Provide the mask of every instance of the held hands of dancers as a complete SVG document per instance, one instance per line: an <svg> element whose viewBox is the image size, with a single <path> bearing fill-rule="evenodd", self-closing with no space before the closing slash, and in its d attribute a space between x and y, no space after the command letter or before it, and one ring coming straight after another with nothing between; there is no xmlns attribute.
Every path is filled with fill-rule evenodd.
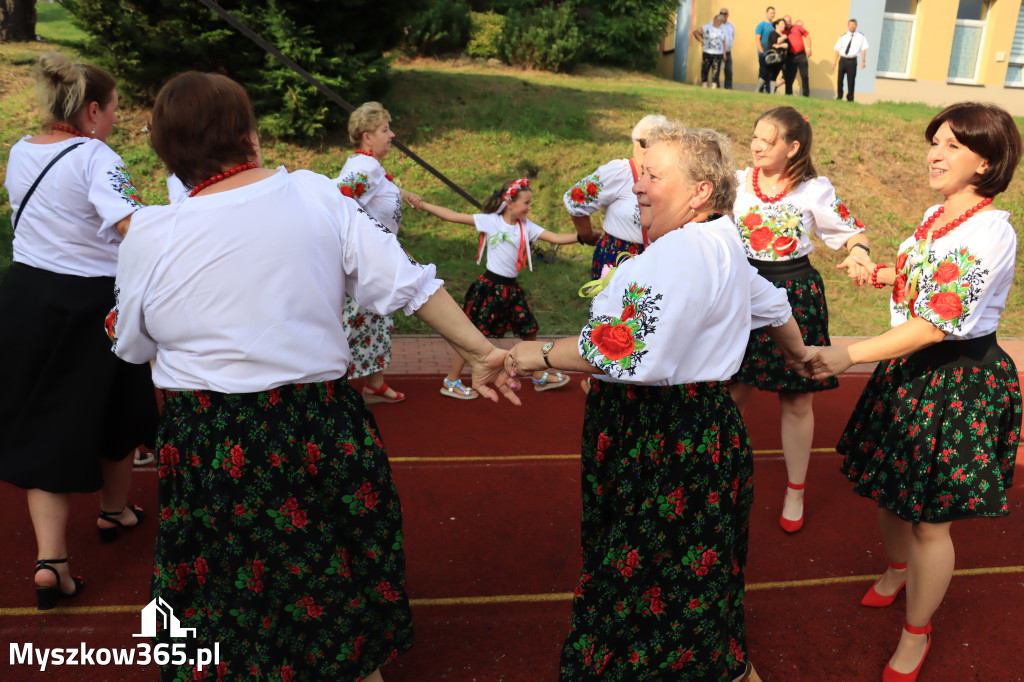
<svg viewBox="0 0 1024 682"><path fill-rule="evenodd" d="M498 402L498 391L512 404L519 406L521 402L514 390L517 382L512 378L516 375L507 369L507 352L492 345L486 356L479 356L465 357L472 370L472 386L483 397L494 402Z"/></svg>
<svg viewBox="0 0 1024 682"><path fill-rule="evenodd" d="M847 270L847 275L853 280L855 285L859 286L871 280L872 269L874 265L871 260L869 249L858 246L862 244L866 248L868 243L861 241L856 241L847 245L849 250L848 255L844 261L836 266L839 269L843 269Z"/></svg>
<svg viewBox="0 0 1024 682"><path fill-rule="evenodd" d="M797 370L801 375L820 381L841 373L847 369L853 364L848 347L838 346L830 346L824 347L812 346L807 349L812 352L804 366L803 371Z"/></svg>
<svg viewBox="0 0 1024 682"><path fill-rule="evenodd" d="M402 200L415 210L419 209L423 201L421 197L415 193L400 189Z"/></svg>

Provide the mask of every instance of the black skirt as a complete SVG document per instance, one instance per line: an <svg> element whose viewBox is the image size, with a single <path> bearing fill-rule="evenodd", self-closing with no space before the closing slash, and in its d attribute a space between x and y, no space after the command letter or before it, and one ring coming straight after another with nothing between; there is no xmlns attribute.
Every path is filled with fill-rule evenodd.
<svg viewBox="0 0 1024 682"><path fill-rule="evenodd" d="M464 298L463 310L480 332L487 337L501 337L510 331L517 336L524 338L538 331L538 325L524 291L515 278L509 278L487 271L471 284Z"/></svg>
<svg viewBox="0 0 1024 682"><path fill-rule="evenodd" d="M158 414L149 365L132 365L114 356L103 322L114 303L114 279L59 274L14 262L0 285L0 317L6 321L0 333L0 479L24 489L41 489L52 493L92 492L102 488L100 456L118 462L140 444L153 445Z"/></svg>

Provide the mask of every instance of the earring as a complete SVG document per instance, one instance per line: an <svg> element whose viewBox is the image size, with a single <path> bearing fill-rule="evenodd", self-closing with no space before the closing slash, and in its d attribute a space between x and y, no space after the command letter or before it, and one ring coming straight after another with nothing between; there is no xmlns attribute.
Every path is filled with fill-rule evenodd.
<svg viewBox="0 0 1024 682"><path fill-rule="evenodd" d="M96 128L94 124L91 130L91 135L95 135L96 129Z"/></svg>

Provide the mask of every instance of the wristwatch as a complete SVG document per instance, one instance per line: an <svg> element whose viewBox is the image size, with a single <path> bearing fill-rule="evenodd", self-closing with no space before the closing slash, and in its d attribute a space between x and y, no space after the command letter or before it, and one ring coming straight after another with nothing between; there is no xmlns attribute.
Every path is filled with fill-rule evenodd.
<svg viewBox="0 0 1024 682"><path fill-rule="evenodd" d="M858 247L864 250L865 250L869 255L871 251L870 247L862 243L859 242L854 244L850 249Z"/></svg>
<svg viewBox="0 0 1024 682"><path fill-rule="evenodd" d="M541 349L542 356L545 364L548 368L553 368L548 359L548 354L554 345L554 341L549 341L542 346Z"/></svg>

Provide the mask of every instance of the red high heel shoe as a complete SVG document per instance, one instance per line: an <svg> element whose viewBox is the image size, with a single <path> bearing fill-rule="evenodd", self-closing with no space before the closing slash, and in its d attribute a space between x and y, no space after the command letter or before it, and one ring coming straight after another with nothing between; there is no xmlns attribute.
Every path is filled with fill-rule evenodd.
<svg viewBox="0 0 1024 682"><path fill-rule="evenodd" d="M790 520L780 515L779 524L784 531L791 534L797 532L802 528L804 521L803 511L801 511L801 515L799 519L795 520ZM787 488L795 490L804 490L807 483L797 484L787 481Z"/></svg>
<svg viewBox="0 0 1024 682"><path fill-rule="evenodd" d="M865 606L878 608L890 606L895 600L900 591L904 588L906 582L905 580L900 584L892 595L882 595L876 591L876 587L881 578L869 588L860 603ZM907 563L897 564L889 560L889 566L895 570L903 570L907 568Z"/></svg>
<svg viewBox="0 0 1024 682"><path fill-rule="evenodd" d="M917 667L909 673L900 673L893 669L888 663L883 671L882 682L915 682L919 674L929 650L931 642L930 634L931 630L930 621L926 626L919 628L906 623L903 628L911 634L920 635L928 635L928 637L925 650Z"/></svg>

